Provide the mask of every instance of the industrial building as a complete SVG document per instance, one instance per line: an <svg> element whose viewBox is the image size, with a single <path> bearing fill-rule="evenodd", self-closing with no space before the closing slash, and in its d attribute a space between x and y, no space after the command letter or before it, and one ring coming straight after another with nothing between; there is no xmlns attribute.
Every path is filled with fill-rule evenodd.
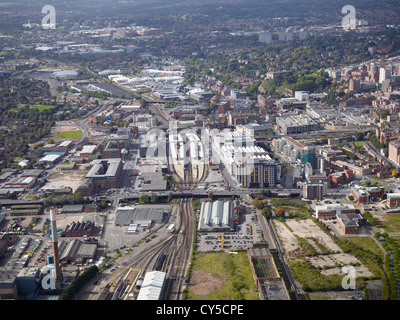
<svg viewBox="0 0 400 320"><path fill-rule="evenodd" d="M116 188L119 182L120 177L122 172L122 160L119 158L114 158L112 159L101 159L92 161L91 164L92 166L81 185L77 189L82 195L86 196L90 196L94 192L101 189L107 189Z"/></svg>
<svg viewBox="0 0 400 320"><path fill-rule="evenodd" d="M76 222L73 221L71 224L67 225L67 227L63 230L62 235L64 237L82 237L86 236L87 237L91 236L94 228L94 224L92 221L88 221Z"/></svg>
<svg viewBox="0 0 400 320"><path fill-rule="evenodd" d="M166 273L158 271L153 271L149 272L146 272L145 276L141 285L140 290L136 300L161 300L163 293L165 290L165 286L167 282L166 279Z"/></svg>
<svg viewBox="0 0 400 320"><path fill-rule="evenodd" d="M271 253L266 243L258 243L247 250L251 269L259 292L260 300L290 300L290 296L283 280L280 276Z"/></svg>
<svg viewBox="0 0 400 320"><path fill-rule="evenodd" d="M103 92L120 97L122 96L127 99L132 97L132 95L131 93L113 86L103 83L91 83L87 86L90 88L97 91Z"/></svg>
<svg viewBox="0 0 400 320"><path fill-rule="evenodd" d="M97 247L97 243L86 243L82 241L77 239L72 240L64 240L59 243L59 261L64 265L73 264L71 263L78 264L83 264L87 260L96 258Z"/></svg>
<svg viewBox="0 0 400 320"><path fill-rule="evenodd" d="M170 207L162 206L153 206L150 205L146 206L128 206L117 208L116 213L115 226L129 226L135 224L144 224L149 225L162 223L169 214Z"/></svg>
<svg viewBox="0 0 400 320"><path fill-rule="evenodd" d="M199 221L198 226L198 231L203 232L211 232L234 231L235 223L239 223L240 206L240 202L236 201L224 201L218 200L214 202L203 202L201 206Z"/></svg>

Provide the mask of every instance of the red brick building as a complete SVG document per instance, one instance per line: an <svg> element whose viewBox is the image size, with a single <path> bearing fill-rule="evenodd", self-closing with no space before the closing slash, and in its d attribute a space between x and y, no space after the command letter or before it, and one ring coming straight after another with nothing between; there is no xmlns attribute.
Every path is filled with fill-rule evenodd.
<svg viewBox="0 0 400 320"><path fill-rule="evenodd" d="M400 193L388 193L387 196L387 206L391 209L399 208L400 206Z"/></svg>
<svg viewBox="0 0 400 320"><path fill-rule="evenodd" d="M359 214L354 213L350 214L345 214L341 213L337 215L337 226L338 226L341 233L346 235L353 234L358 234L359 228L362 224L362 216Z"/></svg>

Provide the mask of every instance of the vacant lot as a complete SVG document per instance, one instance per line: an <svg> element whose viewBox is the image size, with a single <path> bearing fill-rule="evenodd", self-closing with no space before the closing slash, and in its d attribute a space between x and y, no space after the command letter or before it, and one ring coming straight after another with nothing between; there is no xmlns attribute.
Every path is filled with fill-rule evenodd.
<svg viewBox="0 0 400 320"><path fill-rule="evenodd" d="M299 248L298 242L295 236L298 236L305 239L312 237L318 241L323 247L327 249L331 252L340 252L342 251L338 245L326 234L310 219L300 220L291 219L286 221L286 225L291 229L288 229L283 223L276 220L274 222L278 235L285 250L287 254ZM313 241L308 242L318 251L322 250L318 247L313 242Z"/></svg>
<svg viewBox="0 0 400 320"><path fill-rule="evenodd" d="M255 282L251 270L249 261L247 256L247 252L240 252L237 254L231 254L223 252L215 253L197 253L193 258L191 276L188 285L188 298L192 300L200 299L215 300L258 300L259 298Z"/></svg>
<svg viewBox="0 0 400 320"><path fill-rule="evenodd" d="M358 276L369 277L373 275L366 267L362 265L358 259L351 255L343 252L341 248L310 219L304 220L287 219L285 224L279 221L274 221L276 231L284 249L289 258L295 259L303 255L305 251L301 249L296 236L305 239L317 252L316 256L307 258L308 262L316 268L321 270L322 275L342 274L342 266L353 265L357 266L356 271ZM375 247L372 239L366 238L354 238L354 242L365 243L370 249L371 245ZM322 254L321 246L329 251L330 254Z"/></svg>
<svg viewBox="0 0 400 320"><path fill-rule="evenodd" d="M77 189L84 179L84 175L75 173L56 173L54 174L48 178L48 182L41 188L44 189L58 189L67 187L71 187L74 193L76 189Z"/></svg>

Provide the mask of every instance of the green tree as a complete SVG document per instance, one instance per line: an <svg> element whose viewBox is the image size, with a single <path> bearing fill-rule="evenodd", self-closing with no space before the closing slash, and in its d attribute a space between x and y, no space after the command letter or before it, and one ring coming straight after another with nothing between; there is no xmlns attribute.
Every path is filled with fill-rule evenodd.
<svg viewBox="0 0 400 320"><path fill-rule="evenodd" d="M158 199L158 197L156 193L152 193L150 197L150 202L153 204L157 203Z"/></svg>
<svg viewBox="0 0 400 320"><path fill-rule="evenodd" d="M267 219L270 219L272 215L272 210L267 206L263 208L261 212L263 216Z"/></svg>
<svg viewBox="0 0 400 320"><path fill-rule="evenodd" d="M149 195L143 194L139 197L139 203L142 204L147 204L149 201L149 197L147 196Z"/></svg>

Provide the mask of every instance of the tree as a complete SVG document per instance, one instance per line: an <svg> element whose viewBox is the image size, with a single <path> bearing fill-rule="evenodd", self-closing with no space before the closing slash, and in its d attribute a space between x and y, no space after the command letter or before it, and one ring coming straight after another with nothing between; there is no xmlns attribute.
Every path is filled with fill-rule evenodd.
<svg viewBox="0 0 400 320"><path fill-rule="evenodd" d="M149 202L149 198L148 195L144 194L142 194L139 198L139 203L141 204L145 204Z"/></svg>
<svg viewBox="0 0 400 320"><path fill-rule="evenodd" d="M272 210L267 206L263 208L261 214L262 212L262 214L266 219L270 219L272 215Z"/></svg>
<svg viewBox="0 0 400 320"><path fill-rule="evenodd" d="M282 219L285 215L285 212L283 208L280 207L275 210L275 214L278 218L282 217Z"/></svg>
<svg viewBox="0 0 400 320"><path fill-rule="evenodd" d="M108 205L106 201L105 200L101 200L100 205L101 208L103 209L107 208Z"/></svg>
<svg viewBox="0 0 400 320"><path fill-rule="evenodd" d="M255 208L260 210L264 208L264 203L259 199L257 198L253 200L252 203L252 204Z"/></svg>
<svg viewBox="0 0 400 320"><path fill-rule="evenodd" d="M150 202L153 204L157 203L158 199L158 198L157 194L153 193L152 193L150 198Z"/></svg>

